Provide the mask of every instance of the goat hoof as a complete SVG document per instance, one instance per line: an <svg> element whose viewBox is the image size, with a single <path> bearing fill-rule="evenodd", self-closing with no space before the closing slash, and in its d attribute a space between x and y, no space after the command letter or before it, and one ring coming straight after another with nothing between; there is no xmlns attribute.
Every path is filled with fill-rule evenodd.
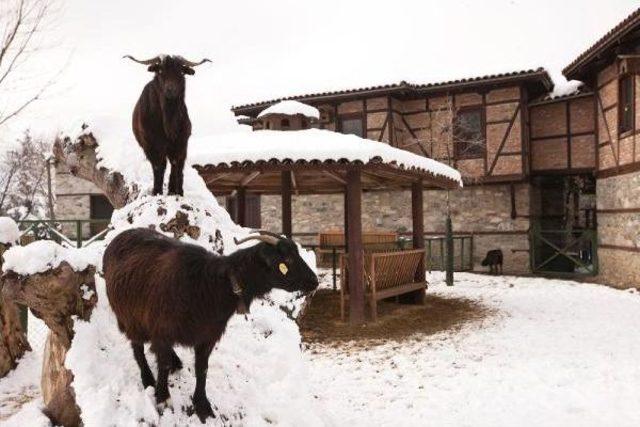
<svg viewBox="0 0 640 427"><path fill-rule="evenodd" d="M152 376L150 377L143 377L142 380L143 386L145 389L149 387L155 387L156 383L155 384L155 380Z"/></svg>
<svg viewBox="0 0 640 427"><path fill-rule="evenodd" d="M215 418L215 415L211 406L210 402L205 398L203 399L193 399L194 410L196 414L202 423L205 423L207 418Z"/></svg>
<svg viewBox="0 0 640 427"><path fill-rule="evenodd" d="M173 406L171 398L169 397L164 401L156 404L156 408L157 408L159 414L163 414L163 412L167 409L173 410Z"/></svg>

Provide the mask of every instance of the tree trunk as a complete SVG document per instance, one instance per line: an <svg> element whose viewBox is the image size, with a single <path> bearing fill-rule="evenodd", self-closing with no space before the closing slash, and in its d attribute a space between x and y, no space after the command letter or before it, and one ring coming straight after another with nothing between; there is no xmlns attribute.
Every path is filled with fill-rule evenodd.
<svg viewBox="0 0 640 427"><path fill-rule="evenodd" d="M75 401L75 396L72 386L73 374L65 368L65 359L73 337L73 315L87 321L97 301L94 279L95 269L93 265L82 271L75 271L65 261L56 268L45 272L26 276L22 276L9 271L3 275L4 283L3 293L5 297L29 307L34 315L43 320L50 330L45 349L41 386L45 405L45 412L56 425L77 426L81 423L80 410Z"/></svg>
<svg viewBox="0 0 640 427"><path fill-rule="evenodd" d="M127 186L122 175L118 172L114 172L103 167L98 167L98 161L96 153L97 141L91 133L83 134L73 141L68 137L59 138L54 142L53 151L56 160L69 169L70 173L75 176L85 179L93 183L102 190L115 209L123 208L129 200L137 195L139 190L135 185L132 187Z"/></svg>
<svg viewBox="0 0 640 427"><path fill-rule="evenodd" d="M26 334L20 321L18 306L10 299L3 296L2 290L4 283L0 278L0 378L4 377L7 373L17 366L18 361L26 351L30 349ZM9 245L0 244L0 270L2 266L2 255Z"/></svg>

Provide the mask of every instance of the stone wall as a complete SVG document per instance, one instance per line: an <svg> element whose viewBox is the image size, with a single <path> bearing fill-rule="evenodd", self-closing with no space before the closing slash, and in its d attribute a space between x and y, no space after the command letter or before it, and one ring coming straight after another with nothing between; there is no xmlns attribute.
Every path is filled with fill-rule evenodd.
<svg viewBox="0 0 640 427"><path fill-rule="evenodd" d="M618 287L635 287L640 286L640 172L636 172L597 180L598 235L599 239L599 281Z"/></svg>
<svg viewBox="0 0 640 427"><path fill-rule="evenodd" d="M527 232L529 225L530 188L528 184L516 184L515 188L516 206L516 218L511 218L510 185L491 185L470 187L450 193L453 226L455 234L474 234L474 263L477 269L487 250L501 248L505 257L504 272L529 272L529 246ZM316 233L323 231L344 229L343 195L313 195L309 196L294 196L292 202L294 234L305 233L297 238L304 243L317 243ZM363 229L395 231L399 233L410 233L412 229L410 191L400 192L372 192L363 194ZM447 192L439 190L426 190L424 196L425 232L432 236L444 235ZM262 224L264 229L281 230L281 205L280 196L262 196Z"/></svg>
<svg viewBox="0 0 640 427"><path fill-rule="evenodd" d="M90 195L95 194L103 194L101 190L92 183L88 181L74 176L62 169L56 169L55 179L56 197L56 202L54 207L56 219L60 220L69 219L90 219ZM63 233L67 236L75 238L76 234L76 228L75 224L63 224ZM82 232L84 236L90 236L90 228L89 224L84 224Z"/></svg>

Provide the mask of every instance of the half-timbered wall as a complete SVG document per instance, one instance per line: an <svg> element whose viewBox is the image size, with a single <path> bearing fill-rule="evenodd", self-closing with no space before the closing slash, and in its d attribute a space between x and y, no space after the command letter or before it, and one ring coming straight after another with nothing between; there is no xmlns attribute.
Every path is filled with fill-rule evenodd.
<svg viewBox="0 0 640 427"><path fill-rule="evenodd" d="M595 101L593 95L589 94L568 98L563 98L529 106L530 122L530 161L531 173L561 172L570 173L596 171L596 154Z"/></svg>
<svg viewBox="0 0 640 427"><path fill-rule="evenodd" d="M364 137L381 142L450 164L460 170L469 182L485 182L519 180L526 172L526 153L523 148L526 135L524 131L526 112L526 95L519 85L450 95L436 95L413 99L399 99L393 96L383 96L343 102L332 105L316 105L332 119L321 124L322 128L340 131L341 118L363 118ZM455 158L451 128L455 112L473 108L481 108L485 143L482 156L475 158Z"/></svg>
<svg viewBox="0 0 640 427"><path fill-rule="evenodd" d="M635 118L632 129L623 133L619 133L619 82L623 75L619 72L620 65L617 60L598 73L596 93L598 138L598 170L600 176L609 176L632 170L640 170L640 142L637 134L640 128L640 76L636 74L631 74L634 80Z"/></svg>
<svg viewBox="0 0 640 427"><path fill-rule="evenodd" d="M640 128L640 76L633 74L635 70L625 70L617 60L597 73L595 90L596 94L598 146L597 201L600 279L606 283L621 287L636 286L640 278L640 193L640 143L638 135ZM619 129L620 124L619 85L625 71L629 71L634 83L633 90L635 115L631 129L621 133Z"/></svg>

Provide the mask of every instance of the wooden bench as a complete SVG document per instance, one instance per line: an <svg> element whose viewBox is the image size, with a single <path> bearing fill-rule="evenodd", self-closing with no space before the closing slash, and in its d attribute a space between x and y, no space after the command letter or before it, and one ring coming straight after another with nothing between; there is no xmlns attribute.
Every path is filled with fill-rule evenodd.
<svg viewBox="0 0 640 427"><path fill-rule="evenodd" d="M332 231L330 232L323 232L318 234L318 248L316 252L318 259L318 265L327 265L331 263L331 258L327 259L326 255L331 255L334 251L338 254L343 254L345 251L345 235L343 231ZM379 251L389 251L394 249L398 238L398 234L394 232L376 231L365 231L362 235L362 242L364 246Z"/></svg>
<svg viewBox="0 0 640 427"><path fill-rule="evenodd" d="M365 298L369 303L373 321L377 321L377 301L383 299L427 288L427 281L415 281L422 261L425 255L425 249L423 249L390 252L370 253L364 253L364 271ZM341 319L345 321L345 305L349 298L347 254L343 254L340 259L340 289Z"/></svg>

